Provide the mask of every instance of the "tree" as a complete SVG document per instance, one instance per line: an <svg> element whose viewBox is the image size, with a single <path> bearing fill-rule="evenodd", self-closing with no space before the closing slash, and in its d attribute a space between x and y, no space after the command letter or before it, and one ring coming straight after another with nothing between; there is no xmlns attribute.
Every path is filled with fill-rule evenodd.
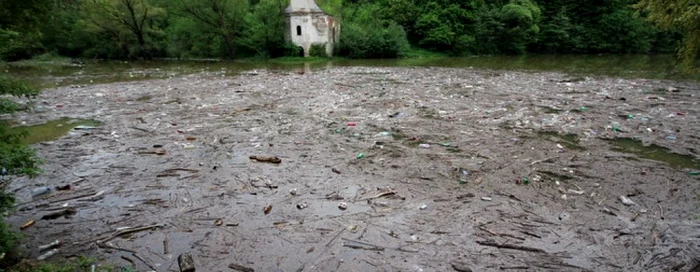
<svg viewBox="0 0 700 272"><path fill-rule="evenodd" d="M339 55L343 55L353 58L395 58L404 52L408 50L410 46L407 39L406 34L402 27L395 22L390 20L385 20L375 14L380 13L381 7L376 4L358 4L345 8L343 12L344 19L341 25L339 49Z"/></svg>
<svg viewBox="0 0 700 272"><path fill-rule="evenodd" d="M152 38L160 35L158 29L154 28L155 24L154 21L165 14L165 10L161 8L150 5L147 0L84 0L83 21L90 31L99 34L105 34L111 37L113 42L117 43L127 56L132 57L147 58L151 58L157 49ZM134 40L137 45L132 45Z"/></svg>
<svg viewBox="0 0 700 272"><path fill-rule="evenodd" d="M238 39L244 29L245 21L245 17L248 11L248 0L201 0L199 1L178 1L176 5L177 12L199 23L199 29L207 33L212 34L220 38L225 48L224 55L230 58L235 58L238 44Z"/></svg>
<svg viewBox="0 0 700 272"><path fill-rule="evenodd" d="M50 0L2 0L0 3L0 60L8 60L10 61L28 58L42 51L41 41L42 35L40 29L43 19L49 14Z"/></svg>
<svg viewBox="0 0 700 272"><path fill-rule="evenodd" d="M527 45L536 40L536 36L539 32L539 28L538 24L540 19L541 12L538 5L528 0L511 0L510 3L501 8L501 20L503 23L505 32L499 46L502 53L511 54L525 54Z"/></svg>
<svg viewBox="0 0 700 272"><path fill-rule="evenodd" d="M259 55L267 57L279 57L284 55L285 41L284 42L285 22L285 18L284 11L289 1L281 0L261 0L258 4L253 7L253 12L248 14L246 18L246 28L244 32L244 38L242 42L248 49Z"/></svg>
<svg viewBox="0 0 700 272"><path fill-rule="evenodd" d="M696 0L642 0L634 6L642 13L647 15L648 20L654 23L661 28L667 30L680 30L683 35L683 40L682 44L678 50L678 55L687 71L697 71L700 66L700 3Z"/></svg>
<svg viewBox="0 0 700 272"><path fill-rule="evenodd" d="M422 14L417 19L413 28L416 34L420 37L418 43L422 46L429 49L440 51L445 51L455 55L463 54L469 48L473 47L475 40L474 36L476 23L478 22L478 15L479 3L475 1L471 2L469 6L465 6L454 3L442 3L430 1L424 6Z"/></svg>

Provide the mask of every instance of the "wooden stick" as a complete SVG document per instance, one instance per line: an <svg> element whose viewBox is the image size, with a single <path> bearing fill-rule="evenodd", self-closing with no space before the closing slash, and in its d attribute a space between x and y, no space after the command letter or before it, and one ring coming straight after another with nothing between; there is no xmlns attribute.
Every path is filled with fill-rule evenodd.
<svg viewBox="0 0 700 272"><path fill-rule="evenodd" d="M230 263L228 267L232 269L237 270L243 272L254 272L254 269L241 265L233 263Z"/></svg>
<svg viewBox="0 0 700 272"><path fill-rule="evenodd" d="M523 246L519 245L509 244L499 244L495 242L489 241L476 241L477 244L484 246L489 246L493 247L511 249L525 251L541 253L545 253L547 252L541 249Z"/></svg>
<svg viewBox="0 0 700 272"><path fill-rule="evenodd" d="M167 232L163 241L163 246L164 254L166 254L167 255L169 250L168 249L168 243Z"/></svg>
<svg viewBox="0 0 700 272"><path fill-rule="evenodd" d="M128 252L133 254L136 253L135 251L128 249L117 247L105 244L103 244L97 243L98 247L103 248L111 249Z"/></svg>
<svg viewBox="0 0 700 272"><path fill-rule="evenodd" d="M154 271L157 271L157 269L136 253L132 253L132 257L133 256L138 259L145 263L146 265Z"/></svg>
<svg viewBox="0 0 700 272"><path fill-rule="evenodd" d="M146 226L134 228L119 230L109 237L101 241L98 241L98 244L103 243L105 243L117 237L122 235L141 231L146 230L153 228L161 228L165 226L162 224L156 224L154 225Z"/></svg>
<svg viewBox="0 0 700 272"><path fill-rule="evenodd" d="M327 247L339 236L344 232L346 228L344 228L336 234L325 246L326 247Z"/></svg>

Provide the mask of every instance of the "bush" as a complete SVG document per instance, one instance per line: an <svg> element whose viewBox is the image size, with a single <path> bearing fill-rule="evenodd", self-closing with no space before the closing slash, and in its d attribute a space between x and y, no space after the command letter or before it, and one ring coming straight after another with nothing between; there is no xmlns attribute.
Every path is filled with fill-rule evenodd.
<svg viewBox="0 0 700 272"><path fill-rule="evenodd" d="M23 175L36 176L38 173L38 165L39 161L36 156L35 151L19 141L27 134L10 131L8 122L0 121L0 255L16 253L14 249L17 244L19 237L17 233L9 229L4 222L4 215L12 208L14 200L12 196L5 192L5 186L8 180L7 175ZM34 98L39 92L19 81L0 76L0 96L9 95L17 97ZM28 109L11 100L4 98L0 98L0 114L5 114Z"/></svg>
<svg viewBox="0 0 700 272"><path fill-rule="evenodd" d="M376 24L356 23L349 23L342 27L339 50L339 55L344 55L353 58L396 58L401 54L407 52L410 48L406 35L402 27L391 21L386 28Z"/></svg>
<svg viewBox="0 0 700 272"><path fill-rule="evenodd" d="M15 61L29 58L42 50L35 37L29 34L25 34L10 30L0 29L0 60L9 61Z"/></svg>
<svg viewBox="0 0 700 272"><path fill-rule="evenodd" d="M314 57L328 57L328 55L326 51L326 43L314 43L316 44L312 44L309 50L309 56Z"/></svg>
<svg viewBox="0 0 700 272"><path fill-rule="evenodd" d="M303 57L303 48L291 42L286 42L284 45L284 56L293 57Z"/></svg>

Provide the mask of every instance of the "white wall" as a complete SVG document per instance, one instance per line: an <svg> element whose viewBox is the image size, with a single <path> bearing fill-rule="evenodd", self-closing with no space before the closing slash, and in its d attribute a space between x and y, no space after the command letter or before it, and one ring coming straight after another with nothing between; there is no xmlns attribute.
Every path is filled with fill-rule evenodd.
<svg viewBox="0 0 700 272"><path fill-rule="evenodd" d="M307 57L311 45L315 43L326 43L326 51L329 56L332 55L332 52L334 40L333 33L337 27L333 18L327 15L319 13L314 13L300 14L292 14L289 19L289 33L292 42L304 48L304 53ZM298 35L297 26L301 26L301 35Z"/></svg>

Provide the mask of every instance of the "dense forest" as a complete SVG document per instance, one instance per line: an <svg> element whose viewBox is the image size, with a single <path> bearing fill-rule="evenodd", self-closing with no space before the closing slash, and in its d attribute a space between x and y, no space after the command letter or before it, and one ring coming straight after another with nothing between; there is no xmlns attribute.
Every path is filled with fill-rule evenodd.
<svg viewBox="0 0 700 272"><path fill-rule="evenodd" d="M468 1L446 0L317 0L320 7L341 20L341 34L337 52L341 55L353 58L383 58L400 57L410 50L419 48L451 55L477 55L543 53L623 54L628 53L670 53L680 48L680 54L696 63L698 56L699 7L696 0L601 0L587 1L565 0L480 0ZM278 57L298 54L298 48L284 42L284 12L289 0L210 0L188 1L152 0L2 0L0 10L0 59L7 60L26 59L38 54L51 53L71 57L110 59L187 58L205 58Z"/></svg>

